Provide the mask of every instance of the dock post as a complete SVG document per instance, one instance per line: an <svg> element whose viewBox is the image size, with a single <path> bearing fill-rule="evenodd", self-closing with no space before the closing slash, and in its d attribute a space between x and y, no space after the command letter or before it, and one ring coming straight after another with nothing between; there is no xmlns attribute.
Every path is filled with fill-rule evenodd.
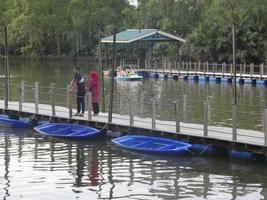
<svg viewBox="0 0 267 200"><path fill-rule="evenodd" d="M211 118L211 98L210 95L207 99L207 117L208 123L210 126Z"/></svg>
<svg viewBox="0 0 267 200"><path fill-rule="evenodd" d="M129 108L130 122L130 126L131 128L134 124L134 114L133 99L133 95L130 95L129 100Z"/></svg>
<svg viewBox="0 0 267 200"><path fill-rule="evenodd" d="M92 113L91 115L92 107L92 93L89 91L87 94L88 100L87 98L88 103L87 107L88 111L88 120L89 122L92 118Z"/></svg>
<svg viewBox="0 0 267 200"><path fill-rule="evenodd" d="M214 77L215 73L215 62L213 62L212 67L212 74Z"/></svg>
<svg viewBox="0 0 267 200"><path fill-rule="evenodd" d="M236 111L237 107L236 105L232 105L232 140L235 141L237 140L237 129L236 125L237 121L237 116Z"/></svg>
<svg viewBox="0 0 267 200"><path fill-rule="evenodd" d="M50 96L51 104L52 112L52 116L55 116L56 115L55 104L55 83L51 83L50 88Z"/></svg>
<svg viewBox="0 0 267 200"><path fill-rule="evenodd" d="M71 86L67 85L67 103L68 105L67 106L69 110L69 119L73 118L72 117L72 110L71 95L70 87Z"/></svg>
<svg viewBox="0 0 267 200"><path fill-rule="evenodd" d="M195 77L197 73L197 64L195 60L194 65Z"/></svg>
<svg viewBox="0 0 267 200"><path fill-rule="evenodd" d="M19 88L19 111L22 111L24 99L24 86L25 82L23 81L21 81Z"/></svg>
<svg viewBox="0 0 267 200"><path fill-rule="evenodd" d="M261 63L260 68L260 78L261 80L264 74L264 65L265 64Z"/></svg>
<svg viewBox="0 0 267 200"><path fill-rule="evenodd" d="M173 62L174 61L170 60L169 64L170 72L171 76L172 75L173 67Z"/></svg>
<svg viewBox="0 0 267 200"><path fill-rule="evenodd" d="M38 114L39 112L39 83L37 82L35 82L34 87L34 95L35 109L35 113Z"/></svg>
<svg viewBox="0 0 267 200"><path fill-rule="evenodd" d="M252 80L252 76L254 72L254 64L252 62L250 65L250 77Z"/></svg>
<svg viewBox="0 0 267 200"><path fill-rule="evenodd" d="M267 109L264 109L264 120L263 118L264 124L264 128L263 126L264 130L264 145L267 146Z"/></svg>
<svg viewBox="0 0 267 200"><path fill-rule="evenodd" d="M137 66L139 70L140 68L140 62L138 57L137 62Z"/></svg>
<svg viewBox="0 0 267 200"><path fill-rule="evenodd" d="M203 127L203 133L204 137L207 137L208 135L208 108L207 103L204 103L204 116L203 120L204 118L203 122L204 120Z"/></svg>
<svg viewBox="0 0 267 200"><path fill-rule="evenodd" d="M163 60L162 63L162 72L164 75L164 67L166 64L166 60Z"/></svg>
<svg viewBox="0 0 267 200"><path fill-rule="evenodd" d="M188 100L188 95L184 94L183 97L183 114L184 122L185 122L189 121L187 119L187 114Z"/></svg>
<svg viewBox="0 0 267 200"><path fill-rule="evenodd" d="M243 64L240 64L240 69L239 67L240 73L240 79L242 79L243 66Z"/></svg>
<svg viewBox="0 0 267 200"><path fill-rule="evenodd" d="M189 64L189 70L191 73L192 69L192 63L190 59Z"/></svg>
<svg viewBox="0 0 267 200"><path fill-rule="evenodd" d="M179 59L178 61L178 77L180 75L181 71L181 64Z"/></svg>
<svg viewBox="0 0 267 200"><path fill-rule="evenodd" d="M205 78L206 75L206 62L203 62L203 74Z"/></svg>
<svg viewBox="0 0 267 200"><path fill-rule="evenodd" d="M144 117L144 91L141 91L140 100L140 109L141 117Z"/></svg>
<svg viewBox="0 0 267 200"><path fill-rule="evenodd" d="M179 101L175 101L175 113L176 127L176 133L180 133L180 120L179 105Z"/></svg>
<svg viewBox="0 0 267 200"><path fill-rule="evenodd" d="M201 63L202 62L198 61L198 76L200 74L201 68Z"/></svg>
<svg viewBox="0 0 267 200"><path fill-rule="evenodd" d="M224 67L224 63L222 63L222 77L224 77L224 73L223 69Z"/></svg>
<svg viewBox="0 0 267 200"><path fill-rule="evenodd" d="M153 96L152 101L152 129L155 129L156 127L156 100Z"/></svg>
<svg viewBox="0 0 267 200"><path fill-rule="evenodd" d="M230 70L231 78L233 78L233 63L231 63L230 66Z"/></svg>

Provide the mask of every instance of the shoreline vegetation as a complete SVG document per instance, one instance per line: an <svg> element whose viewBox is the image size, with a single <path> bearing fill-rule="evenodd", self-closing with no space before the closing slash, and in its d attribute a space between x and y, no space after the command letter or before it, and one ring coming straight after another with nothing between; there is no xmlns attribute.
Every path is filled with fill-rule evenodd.
<svg viewBox="0 0 267 200"><path fill-rule="evenodd" d="M119 32L131 28L154 28L182 37L187 41L183 44L175 45L163 43L156 44L153 50L142 50L132 47L117 52L118 58L133 60L137 58L178 58L182 60L232 63L232 27L234 23L236 30L236 63L252 63L259 64L267 61L267 1L257 0L145 0L139 0L137 5L132 5L126 0L92 0L88 1L76 0L2 0L0 6L0 41L4 41L4 27L8 27L8 37L9 55L30 58L52 58L69 59L97 57L99 50L99 35L103 37L112 34L115 28ZM4 54L4 47L0 44L0 59ZM106 50L103 47L103 55Z"/></svg>

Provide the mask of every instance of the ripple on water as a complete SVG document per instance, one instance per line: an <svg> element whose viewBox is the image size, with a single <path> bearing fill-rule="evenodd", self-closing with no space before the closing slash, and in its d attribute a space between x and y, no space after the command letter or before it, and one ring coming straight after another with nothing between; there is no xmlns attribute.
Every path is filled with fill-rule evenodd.
<svg viewBox="0 0 267 200"><path fill-rule="evenodd" d="M14 134L9 128L6 135L5 130L0 128L0 172L0 199L61 199L89 199L145 199L149 200L160 199L231 199L235 198L250 199L256 199L265 198L267 181L266 170L264 165L249 163L236 162L222 159L187 156L164 158L128 152L115 148L108 142L103 141L91 142L80 142L63 141L40 137L29 131L25 133L20 133L17 129Z"/></svg>

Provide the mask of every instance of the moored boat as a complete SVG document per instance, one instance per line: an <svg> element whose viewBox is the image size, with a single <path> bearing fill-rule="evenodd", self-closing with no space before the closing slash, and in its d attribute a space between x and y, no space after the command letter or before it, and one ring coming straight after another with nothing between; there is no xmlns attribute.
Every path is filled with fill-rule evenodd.
<svg viewBox="0 0 267 200"><path fill-rule="evenodd" d="M57 123L47 123L42 125L41 125L34 128L34 130L40 133L41 134L48 136L64 138L77 139L93 139L98 137L102 135L102 131L91 127L80 125L73 124Z"/></svg>
<svg viewBox="0 0 267 200"><path fill-rule="evenodd" d="M144 152L147 153L158 153L168 155L181 155L189 152L188 151L192 146L192 145L188 143L175 140L162 138L158 137L154 137L135 135L127 135L129 136L125 136L114 139L112 141L117 147L121 147L126 149Z"/></svg>
<svg viewBox="0 0 267 200"><path fill-rule="evenodd" d="M31 126L31 122L30 119L21 118L15 119L14 117L14 119L7 115L0 115L0 124L4 126L20 128L27 128Z"/></svg>

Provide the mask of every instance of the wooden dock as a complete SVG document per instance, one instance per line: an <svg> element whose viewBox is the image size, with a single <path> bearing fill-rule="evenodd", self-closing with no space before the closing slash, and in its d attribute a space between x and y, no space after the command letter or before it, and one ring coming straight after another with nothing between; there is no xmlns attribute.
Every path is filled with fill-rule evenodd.
<svg viewBox="0 0 267 200"><path fill-rule="evenodd" d="M267 155L266 132L257 131L253 130L235 129L235 127L225 127L209 126L204 119L203 124L185 123L179 121L177 116L176 121L167 121L157 120L153 114L151 118L143 118L131 115L127 115L113 114L112 122L108 122L108 113L101 113L97 116L91 115L91 112L87 112L84 117L78 117L72 116L72 109L65 107L46 104L24 103L14 101L12 102L8 102L8 108L5 109L5 102L0 99L0 113L15 114L20 116L29 117L33 119L59 121L65 121L71 123L75 123L91 125L100 128L110 129L120 131L131 133L156 135L161 136L180 139L194 143L199 143L227 148L231 150L249 151L256 154Z"/></svg>
<svg viewBox="0 0 267 200"><path fill-rule="evenodd" d="M135 65L123 60L119 63L122 65L131 65L135 67L139 73L147 77L164 78L172 78L176 79L181 78L187 80L204 81L229 82L229 83L233 82L233 63L219 63L215 62L211 63L207 62L201 62L181 61L173 59L146 59L143 68L140 64L138 59ZM252 84L267 85L267 66L263 63L256 65L252 63L248 64L245 63L241 64L237 64L235 70L236 68L236 82L240 84L248 83Z"/></svg>

